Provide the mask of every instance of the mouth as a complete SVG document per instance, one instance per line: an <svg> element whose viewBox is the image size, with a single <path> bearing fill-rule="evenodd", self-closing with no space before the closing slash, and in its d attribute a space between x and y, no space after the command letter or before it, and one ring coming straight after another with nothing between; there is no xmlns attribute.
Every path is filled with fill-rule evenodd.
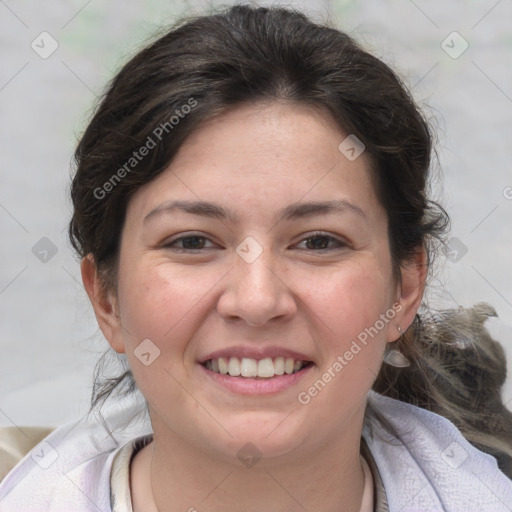
<svg viewBox="0 0 512 512"><path fill-rule="evenodd" d="M311 361L295 359L290 357L279 357L272 358L268 357L261 359L230 357L220 357L207 360L200 364L213 373L234 377L262 380L266 380L271 379L277 376L296 374L313 365Z"/></svg>

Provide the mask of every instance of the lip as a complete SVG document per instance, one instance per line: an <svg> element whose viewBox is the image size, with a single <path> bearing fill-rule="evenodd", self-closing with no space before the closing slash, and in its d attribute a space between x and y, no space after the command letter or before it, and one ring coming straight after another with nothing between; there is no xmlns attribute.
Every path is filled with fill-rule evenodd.
<svg viewBox="0 0 512 512"><path fill-rule="evenodd" d="M266 379L242 377L233 377L227 374L225 375L211 371L201 364L197 364L202 372L210 379L215 383L222 388L233 393L241 395L267 395L276 394L294 386L302 380L312 369L315 365L310 362L307 366L295 373L288 375L286 374Z"/></svg>
<svg viewBox="0 0 512 512"><path fill-rule="evenodd" d="M257 359L274 358L278 357L291 358L301 361L309 361L314 363L311 357L306 355L286 348L282 348L274 346L268 347L263 347L258 349L254 348L238 346L222 349L212 352L205 356L201 356L198 362L202 364L211 359L217 359L221 357L229 358L230 357Z"/></svg>

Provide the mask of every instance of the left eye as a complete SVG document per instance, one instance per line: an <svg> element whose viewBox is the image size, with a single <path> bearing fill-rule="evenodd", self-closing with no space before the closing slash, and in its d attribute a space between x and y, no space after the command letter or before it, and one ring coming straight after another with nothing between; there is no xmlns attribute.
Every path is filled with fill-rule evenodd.
<svg viewBox="0 0 512 512"><path fill-rule="evenodd" d="M328 235L320 234L314 234L303 239L299 244L304 242L314 249L319 250L331 250L343 247L347 245L347 244L338 239ZM330 242L334 242L335 246L333 247L327 247Z"/></svg>

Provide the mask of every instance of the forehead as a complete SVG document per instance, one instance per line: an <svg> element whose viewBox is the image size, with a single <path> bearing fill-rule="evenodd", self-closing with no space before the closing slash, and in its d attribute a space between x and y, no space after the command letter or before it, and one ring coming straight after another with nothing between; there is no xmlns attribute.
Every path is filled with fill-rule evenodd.
<svg viewBox="0 0 512 512"><path fill-rule="evenodd" d="M167 169L139 190L132 198L129 208L138 217L143 216L163 202L180 199L222 202L242 211L252 208L263 210L279 209L302 200L319 201L346 199L367 209L380 209L373 189L370 173L370 160L364 152L352 161L338 148L349 135L338 126L327 110L288 103L257 103L238 106L204 122L187 138Z"/></svg>
<svg viewBox="0 0 512 512"><path fill-rule="evenodd" d="M201 155L213 153L224 160L231 159L235 165L238 159L245 157L254 157L250 162L252 169L271 170L270 164L278 162L279 157L288 161L300 161L305 158L303 163L316 162L320 165L333 162L332 158L340 155L338 145L347 135L336 122L328 110L324 108L286 102L261 102L239 105L203 122L189 137L178 153L177 158L182 164L188 159L195 159Z"/></svg>

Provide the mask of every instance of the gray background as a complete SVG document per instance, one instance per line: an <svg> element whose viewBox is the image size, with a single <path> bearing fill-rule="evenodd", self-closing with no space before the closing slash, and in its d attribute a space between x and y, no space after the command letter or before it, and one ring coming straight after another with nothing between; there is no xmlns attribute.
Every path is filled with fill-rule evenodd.
<svg viewBox="0 0 512 512"><path fill-rule="evenodd" d="M73 147L92 111L97 96L118 68L155 30L185 14L200 11L219 2L124 1L0 0L0 110L1 122L0 227L2 235L2 255L0 273L0 425L57 425L85 414L89 405L93 366L107 345L99 330L81 283L79 264L66 239L66 228L70 213L68 195ZM424 105L438 131L438 146L443 177L435 188L436 197L442 201L452 218L452 247L460 250L442 258L430 285L429 302L436 307L470 306L484 300L494 305L500 318L487 321L489 330L506 348L512 369L512 247L510 231L512 212L512 122L512 0L461 1L431 0L353 1L333 0L302 2L273 2L300 7L319 20L330 19L361 41L364 46L401 72L417 101ZM470 45L465 52L453 59L441 45L454 30ZM46 30L58 44L57 50L45 60L30 47L33 40L42 47L40 34ZM444 48L459 53L464 41L450 35ZM503 399L512 410L512 378L508 379ZM56 254L39 252L49 248L46 236ZM44 49L49 50L51 41L45 38Z"/></svg>

